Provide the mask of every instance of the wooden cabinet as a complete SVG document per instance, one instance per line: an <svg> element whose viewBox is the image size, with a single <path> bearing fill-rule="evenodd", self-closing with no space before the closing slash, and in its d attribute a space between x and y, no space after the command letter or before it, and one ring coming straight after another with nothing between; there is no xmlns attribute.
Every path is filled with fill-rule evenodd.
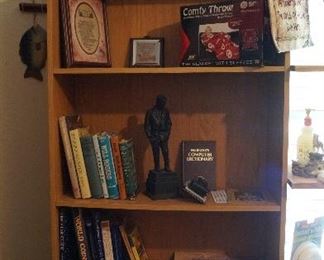
<svg viewBox="0 0 324 260"><path fill-rule="evenodd" d="M58 235L58 208L62 206L96 208L132 216L139 225L150 259L157 260L171 259L174 250L187 249L223 249L231 255L245 259L274 260L283 259L285 211L287 150L288 77L289 57L281 66L247 67L222 67L190 68L178 67L178 55L180 46L179 27L179 6L195 3L199 1L181 0L110 0L107 8L112 68L62 68L60 59L59 0L49 0L48 5L48 85L49 135L52 231L52 259L58 259L59 246ZM143 125L146 110L152 106L158 93L168 96L168 107L171 113L173 125L169 146L172 169L181 174L181 158L180 145L182 140L217 140L217 188L259 189L267 193L269 198L264 202L245 202L217 205L209 197L208 204L202 205L180 199L153 201L141 193L135 201L96 199L81 200L73 198L61 169L64 161L58 125L59 116L74 113L81 114L85 124L90 126L92 132L114 130L134 139L139 182L144 183L148 172L154 165L149 144L144 134ZM129 38L143 36L165 37L165 68L127 68Z"/></svg>

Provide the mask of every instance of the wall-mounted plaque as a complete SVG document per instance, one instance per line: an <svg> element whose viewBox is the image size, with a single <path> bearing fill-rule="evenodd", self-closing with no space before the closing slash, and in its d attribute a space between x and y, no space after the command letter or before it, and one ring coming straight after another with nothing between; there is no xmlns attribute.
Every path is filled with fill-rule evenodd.
<svg viewBox="0 0 324 260"><path fill-rule="evenodd" d="M131 55L130 56L130 67L160 67L164 66L163 57L163 48L164 42L163 38L132 38L130 41L131 50L130 48Z"/></svg>
<svg viewBox="0 0 324 260"><path fill-rule="evenodd" d="M106 7L102 0L60 0L61 15L62 21L61 26L64 54L65 65L68 67L87 66L110 66L110 58L108 38Z"/></svg>

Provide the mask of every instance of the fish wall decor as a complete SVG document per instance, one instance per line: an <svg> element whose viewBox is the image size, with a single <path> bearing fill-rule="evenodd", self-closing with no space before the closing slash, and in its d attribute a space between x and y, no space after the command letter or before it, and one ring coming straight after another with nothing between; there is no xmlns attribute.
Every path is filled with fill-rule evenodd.
<svg viewBox="0 0 324 260"><path fill-rule="evenodd" d="M43 75L42 77L41 69L45 67L47 55L47 35L46 30L42 28L39 24L35 24L29 29L25 32L21 39L20 44L19 54L23 63L27 66L26 70L24 74L24 78L28 78L31 77L41 81L43 80Z"/></svg>

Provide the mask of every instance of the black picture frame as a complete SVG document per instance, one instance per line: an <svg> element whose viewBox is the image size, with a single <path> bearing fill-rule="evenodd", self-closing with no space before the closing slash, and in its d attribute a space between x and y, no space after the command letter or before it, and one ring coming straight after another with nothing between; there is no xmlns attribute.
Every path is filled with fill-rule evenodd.
<svg viewBox="0 0 324 260"><path fill-rule="evenodd" d="M130 54L129 67L164 67L164 38L130 38Z"/></svg>

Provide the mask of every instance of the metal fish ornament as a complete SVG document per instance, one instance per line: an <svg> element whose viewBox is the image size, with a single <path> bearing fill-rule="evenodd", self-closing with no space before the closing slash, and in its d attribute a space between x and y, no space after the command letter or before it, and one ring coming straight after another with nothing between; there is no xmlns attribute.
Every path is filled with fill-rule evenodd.
<svg viewBox="0 0 324 260"><path fill-rule="evenodd" d="M24 78L28 78L31 77L41 81L44 80L40 70L44 67L46 63L47 51L47 35L45 30L38 24L37 24L28 29L24 34L21 39L20 44L19 54L23 63L27 65L27 68L24 74Z"/></svg>

